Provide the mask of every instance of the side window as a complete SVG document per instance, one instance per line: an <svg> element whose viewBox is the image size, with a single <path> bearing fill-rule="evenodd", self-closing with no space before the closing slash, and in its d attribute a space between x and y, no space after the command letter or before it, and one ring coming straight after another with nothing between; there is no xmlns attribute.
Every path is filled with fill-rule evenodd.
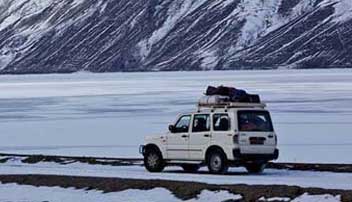
<svg viewBox="0 0 352 202"><path fill-rule="evenodd" d="M180 118L177 122L175 126L175 133L184 133L188 132L190 123L191 117L190 115L186 115L181 117Z"/></svg>
<svg viewBox="0 0 352 202"><path fill-rule="evenodd" d="M203 132L210 131L210 118L209 114L196 114L198 115L194 115L193 125L192 130L192 132Z"/></svg>
<svg viewBox="0 0 352 202"><path fill-rule="evenodd" d="M214 131L226 131L230 130L230 119L228 115L229 114L214 114L213 117L213 125Z"/></svg>

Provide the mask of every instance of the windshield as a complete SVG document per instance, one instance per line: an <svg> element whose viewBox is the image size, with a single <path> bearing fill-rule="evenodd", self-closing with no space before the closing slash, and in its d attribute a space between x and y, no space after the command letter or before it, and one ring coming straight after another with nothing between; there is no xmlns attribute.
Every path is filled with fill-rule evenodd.
<svg viewBox="0 0 352 202"><path fill-rule="evenodd" d="M242 131L262 132L273 132L273 127L270 116L269 112L265 111L238 111L238 116L239 130Z"/></svg>

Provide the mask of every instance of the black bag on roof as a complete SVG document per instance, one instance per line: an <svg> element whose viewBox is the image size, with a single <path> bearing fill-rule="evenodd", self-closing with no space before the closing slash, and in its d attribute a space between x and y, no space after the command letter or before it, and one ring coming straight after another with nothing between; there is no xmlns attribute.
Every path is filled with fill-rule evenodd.
<svg viewBox="0 0 352 202"><path fill-rule="evenodd" d="M249 103L261 103L261 100L259 95L257 94L246 94L248 95Z"/></svg>
<svg viewBox="0 0 352 202"><path fill-rule="evenodd" d="M208 86L206 93L206 95L211 96L213 95L228 96L230 97L235 94L236 88L223 86L216 87L210 86Z"/></svg>
<svg viewBox="0 0 352 202"><path fill-rule="evenodd" d="M208 96L217 95L219 94L217 94L218 92L218 88L212 86L208 86L208 87L205 94Z"/></svg>

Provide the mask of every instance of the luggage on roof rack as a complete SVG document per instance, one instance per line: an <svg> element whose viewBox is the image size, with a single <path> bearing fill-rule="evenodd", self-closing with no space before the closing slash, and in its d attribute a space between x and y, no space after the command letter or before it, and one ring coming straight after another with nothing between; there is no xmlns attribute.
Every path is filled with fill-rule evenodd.
<svg viewBox="0 0 352 202"><path fill-rule="evenodd" d="M262 103L259 95L253 94L248 94L245 90L238 89L231 87L221 86L217 87L209 86L206 91L205 95L199 99L198 106L198 112L202 108L230 108L265 108L266 104Z"/></svg>
<svg viewBox="0 0 352 202"><path fill-rule="evenodd" d="M229 101L234 102L253 103L260 103L260 96L255 94L248 94L245 90L239 89L233 87L219 86L218 87L208 86L208 87L205 94L207 96L213 97L211 96L218 96L214 98L201 98L204 99L219 99L219 96L222 96L221 100L224 97L227 97Z"/></svg>

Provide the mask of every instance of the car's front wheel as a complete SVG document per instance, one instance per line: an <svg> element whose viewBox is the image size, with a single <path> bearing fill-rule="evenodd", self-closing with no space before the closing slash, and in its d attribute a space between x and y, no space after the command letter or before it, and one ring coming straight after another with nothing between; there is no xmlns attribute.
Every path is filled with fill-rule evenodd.
<svg viewBox="0 0 352 202"><path fill-rule="evenodd" d="M144 164L146 169L150 172L162 172L165 167L164 161L160 152L154 149L150 149L148 152L147 150L144 156Z"/></svg>
<svg viewBox="0 0 352 202"><path fill-rule="evenodd" d="M228 168L226 155L220 150L212 150L207 157L207 165L210 173L217 174L222 174L227 172Z"/></svg>
<svg viewBox="0 0 352 202"><path fill-rule="evenodd" d="M257 174L263 173L266 166L266 163L249 163L251 164L246 164L245 167L248 172L248 173Z"/></svg>

